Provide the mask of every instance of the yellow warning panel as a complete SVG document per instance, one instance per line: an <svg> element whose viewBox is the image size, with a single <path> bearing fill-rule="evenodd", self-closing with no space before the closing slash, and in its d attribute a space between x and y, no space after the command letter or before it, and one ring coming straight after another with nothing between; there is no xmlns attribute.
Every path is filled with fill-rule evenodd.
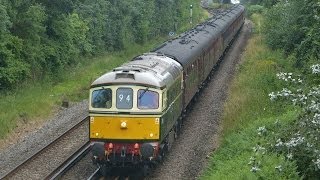
<svg viewBox="0 0 320 180"><path fill-rule="evenodd" d="M122 116L124 117L118 116L90 116L90 138L97 139L112 139L117 140L115 139L126 140L142 140L147 139L154 140L158 140L160 136L160 125L158 117L138 117Z"/></svg>

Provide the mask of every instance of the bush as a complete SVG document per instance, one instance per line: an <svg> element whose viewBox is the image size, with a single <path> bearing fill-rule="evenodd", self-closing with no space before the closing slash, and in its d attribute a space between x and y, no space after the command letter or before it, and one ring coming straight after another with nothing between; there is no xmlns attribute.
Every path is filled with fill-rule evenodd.
<svg viewBox="0 0 320 180"><path fill-rule="evenodd" d="M314 81L311 80L311 84L309 83L310 79L304 78L307 76L298 76L292 73L277 73L278 78L288 83L287 87L283 88L281 91L273 92L269 94L271 100L275 101L276 100L288 101L302 110L297 119L286 128L277 130L275 132L276 136L274 141L268 142L273 145L271 150L280 154L284 154L288 160L292 160L297 162L300 175L305 178L310 179L320 177L320 100L320 87L319 83L313 85ZM319 79L320 71L320 64L311 65L312 73L315 75L314 79Z"/></svg>
<svg viewBox="0 0 320 180"><path fill-rule="evenodd" d="M264 28L263 28L265 35L267 43L272 49L282 49L286 55L294 54L296 58L296 67L303 68L307 67L310 65L308 61L312 61L319 60L320 48L319 29L320 25L319 21L320 15L320 8L318 0L308 0L304 1L298 0L293 0L291 1L281 1L269 9L264 13L265 19Z"/></svg>
<svg viewBox="0 0 320 180"><path fill-rule="evenodd" d="M263 13L264 9L264 7L260 5L251 5L247 7L246 12L247 10L247 15L250 16L255 13L259 14Z"/></svg>
<svg viewBox="0 0 320 180"><path fill-rule="evenodd" d="M278 118L283 121L275 124L274 118L262 119L257 119L251 124L244 128L239 129L235 132L228 135L225 138L221 147L213 154L210 167L202 178L203 179L273 179L276 177L279 179L298 179L299 177L296 171L296 163L293 161L288 161L285 157L273 152L268 152L266 146L263 146L268 140L273 139L274 136L269 129L280 128L286 127L291 119L296 116L296 112L290 112ZM261 123L266 125L264 127L260 127Z"/></svg>
<svg viewBox="0 0 320 180"><path fill-rule="evenodd" d="M47 75L53 78L72 66L76 66L80 57L94 55L114 51L124 50L129 44L134 43L143 44L155 37L166 35L171 31L179 30L185 27L189 27L189 8L190 4L198 4L198 0L152 0L148 1L138 0L117 1L113 0L85 0L81 1L57 0L55 2L47 1L25 1L19 0L14 3L8 0L2 0L0 3L0 81L1 89L11 88L27 79L31 79L36 81ZM193 7L193 22L199 22L201 9L197 6Z"/></svg>

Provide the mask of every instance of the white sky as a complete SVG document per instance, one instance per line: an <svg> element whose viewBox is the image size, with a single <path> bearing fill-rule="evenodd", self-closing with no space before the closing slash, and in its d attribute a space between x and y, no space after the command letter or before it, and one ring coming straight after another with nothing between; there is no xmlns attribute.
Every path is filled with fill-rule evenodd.
<svg viewBox="0 0 320 180"><path fill-rule="evenodd" d="M239 0L231 0L231 3L235 4L240 3Z"/></svg>

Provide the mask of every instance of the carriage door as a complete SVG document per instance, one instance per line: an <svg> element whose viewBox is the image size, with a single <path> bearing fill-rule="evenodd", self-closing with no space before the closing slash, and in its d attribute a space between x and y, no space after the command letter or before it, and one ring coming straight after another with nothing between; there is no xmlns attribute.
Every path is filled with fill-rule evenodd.
<svg viewBox="0 0 320 180"><path fill-rule="evenodd" d="M205 63L205 51L203 50L201 55L198 60L199 64L199 69L198 67L199 72L198 70L199 76L198 82L199 84L197 85L201 86L201 84L204 80L205 74L205 68L206 70Z"/></svg>

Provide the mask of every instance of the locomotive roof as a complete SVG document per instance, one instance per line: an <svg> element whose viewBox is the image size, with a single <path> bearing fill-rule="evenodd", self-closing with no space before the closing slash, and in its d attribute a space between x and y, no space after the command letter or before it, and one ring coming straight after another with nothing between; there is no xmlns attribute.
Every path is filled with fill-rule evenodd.
<svg viewBox="0 0 320 180"><path fill-rule="evenodd" d="M153 51L160 53L173 57L185 68L191 63L194 58L199 56L203 51L205 51L208 46L208 43L213 43L218 37L221 33L225 31L230 24L244 11L244 7L241 5L236 5L231 8L227 10L216 15L216 16L209 20L182 34L178 37L172 40L166 42Z"/></svg>
<svg viewBox="0 0 320 180"><path fill-rule="evenodd" d="M91 87L95 87L103 85L118 84L133 84L145 86L149 86L162 89L167 86L170 86L174 81L182 72L182 67L179 63L172 59L168 57L161 54L155 53L146 53L135 58L131 61L122 65L122 66L116 68L111 72L105 74L97 79L92 83Z"/></svg>

